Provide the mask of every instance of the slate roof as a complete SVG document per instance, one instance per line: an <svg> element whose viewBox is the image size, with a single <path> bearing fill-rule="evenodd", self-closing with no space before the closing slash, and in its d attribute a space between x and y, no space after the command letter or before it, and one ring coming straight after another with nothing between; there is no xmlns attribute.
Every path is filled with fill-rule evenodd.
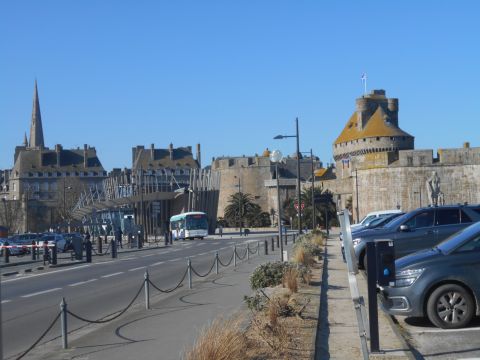
<svg viewBox="0 0 480 360"><path fill-rule="evenodd" d="M133 160L132 169L136 170L141 168L146 170L151 169L185 167L196 168L200 167L196 159L194 158L190 147L181 147L173 149L173 156L171 160L169 149L153 149L153 159L150 148L146 149L137 147L132 149L133 153Z"/></svg>
<svg viewBox="0 0 480 360"><path fill-rule="evenodd" d="M334 144L338 144L363 138L399 136L412 137L412 136L391 123L389 120L389 116L385 113L382 107L380 105L375 112L369 119L364 129L359 131L357 124L357 115L355 111L352 116L351 116L341 134L336 140Z"/></svg>
<svg viewBox="0 0 480 360"><path fill-rule="evenodd" d="M78 172L83 171L103 173L104 169L96 154L95 148L87 148L87 167L84 167L84 149L62 149L60 152L60 166L57 166L57 154L55 150L45 149L21 149L18 153L13 170L14 173L23 174L31 172L47 172L51 171L66 172ZM41 153L42 161L40 164L40 154Z"/></svg>

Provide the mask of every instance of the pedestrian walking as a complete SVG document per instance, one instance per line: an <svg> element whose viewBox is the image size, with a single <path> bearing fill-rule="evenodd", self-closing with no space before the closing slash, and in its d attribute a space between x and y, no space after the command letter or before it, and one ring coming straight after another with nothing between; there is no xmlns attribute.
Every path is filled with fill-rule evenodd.
<svg viewBox="0 0 480 360"><path fill-rule="evenodd" d="M115 233L115 240L117 244L118 247L119 245L122 250L123 248L122 241L122 237L123 233L120 227L119 227Z"/></svg>
<svg viewBox="0 0 480 360"><path fill-rule="evenodd" d="M223 235L223 227L221 224L219 227L219 234L221 238Z"/></svg>

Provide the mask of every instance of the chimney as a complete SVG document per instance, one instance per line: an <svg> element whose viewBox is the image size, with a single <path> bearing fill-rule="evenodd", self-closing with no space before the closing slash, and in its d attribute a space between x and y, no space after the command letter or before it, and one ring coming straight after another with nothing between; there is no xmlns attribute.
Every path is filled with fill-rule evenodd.
<svg viewBox="0 0 480 360"><path fill-rule="evenodd" d="M197 144L196 147L196 158L199 165L199 168L201 168L201 153L200 144Z"/></svg>
<svg viewBox="0 0 480 360"><path fill-rule="evenodd" d="M57 168L61 166L61 156L62 146L60 144L56 144L55 147Z"/></svg>
<svg viewBox="0 0 480 360"><path fill-rule="evenodd" d="M84 151L83 149L84 157L84 168L87 168L88 166L88 148L87 144L84 144Z"/></svg>
<svg viewBox="0 0 480 360"><path fill-rule="evenodd" d="M169 152L170 160L171 160L175 159L173 157L173 145L174 144L170 143L169 148Z"/></svg>
<svg viewBox="0 0 480 360"><path fill-rule="evenodd" d="M152 161L156 160L155 159L155 154L154 145L152 142L150 149L151 162Z"/></svg>

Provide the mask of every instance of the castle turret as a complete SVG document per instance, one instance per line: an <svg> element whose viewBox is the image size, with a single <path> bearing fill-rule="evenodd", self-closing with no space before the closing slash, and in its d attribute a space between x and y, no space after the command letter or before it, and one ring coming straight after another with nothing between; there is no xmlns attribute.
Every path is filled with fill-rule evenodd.
<svg viewBox="0 0 480 360"><path fill-rule="evenodd" d="M400 129L398 126L398 99L394 98L387 98L384 90L373 90L370 94L362 96L361 98L356 99L356 110L351 116L342 132L333 145L334 158L336 161L345 160L347 164L351 158L360 155L377 152L408 150L414 148L414 137Z"/></svg>

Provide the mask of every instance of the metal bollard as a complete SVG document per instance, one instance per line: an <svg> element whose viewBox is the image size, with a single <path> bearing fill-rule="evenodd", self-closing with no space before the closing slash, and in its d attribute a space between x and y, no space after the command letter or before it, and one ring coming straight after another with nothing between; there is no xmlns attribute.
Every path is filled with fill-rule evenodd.
<svg viewBox="0 0 480 360"><path fill-rule="evenodd" d="M267 240L264 240L264 247L265 255L268 255L268 244Z"/></svg>
<svg viewBox="0 0 480 360"><path fill-rule="evenodd" d="M237 253L236 252L236 245L234 245L234 255L233 253L234 257L233 255L234 259L234 267L236 267L236 259L237 261L236 257Z"/></svg>
<svg viewBox="0 0 480 360"><path fill-rule="evenodd" d="M85 244L86 257L86 261L87 263L91 263L92 261L92 244L90 240L87 240Z"/></svg>
<svg viewBox="0 0 480 360"><path fill-rule="evenodd" d="M257 241L257 255L259 255L259 253L260 241Z"/></svg>
<svg viewBox="0 0 480 360"><path fill-rule="evenodd" d="M102 241L101 237L98 237L97 240L97 253L100 255L102 255L103 251L102 250Z"/></svg>
<svg viewBox="0 0 480 360"><path fill-rule="evenodd" d="M192 276L191 265L191 261L189 257L188 259L188 275L189 289L192 289Z"/></svg>
<svg viewBox="0 0 480 360"><path fill-rule="evenodd" d="M285 245L288 245L288 237L285 233L284 239L285 237Z"/></svg>
<svg viewBox="0 0 480 360"><path fill-rule="evenodd" d="M280 239L278 235L276 237L277 242L276 240L277 244L277 248L280 248Z"/></svg>
<svg viewBox="0 0 480 360"><path fill-rule="evenodd" d="M68 347L68 341L67 334L68 336L67 327L67 305L65 301L65 298L62 298L62 301L60 305L61 311L61 325L62 341L62 345L63 349L67 349Z"/></svg>
<svg viewBox="0 0 480 360"><path fill-rule="evenodd" d="M36 244L35 240L32 240L32 244L31 253L32 260L36 260L37 256L36 258Z"/></svg>
<svg viewBox="0 0 480 360"><path fill-rule="evenodd" d="M145 272L144 276L144 280L145 298L145 305L147 310L151 309L150 308L149 295L149 277L148 268Z"/></svg>
<svg viewBox="0 0 480 360"><path fill-rule="evenodd" d="M272 236L271 241L271 250L273 253L274 249L274 239Z"/></svg>
<svg viewBox="0 0 480 360"><path fill-rule="evenodd" d="M9 263L9 259L10 253L8 248L6 247L9 245L8 241L5 241L3 248L4 252L4 261L5 263Z"/></svg>
<svg viewBox="0 0 480 360"><path fill-rule="evenodd" d="M215 260L216 274L220 273L219 272L219 263L218 252L216 252L215 255Z"/></svg>
<svg viewBox="0 0 480 360"><path fill-rule="evenodd" d="M115 240L111 240L111 244L110 242L111 248L111 257L113 258L117 258L117 253L116 242Z"/></svg>
<svg viewBox="0 0 480 360"><path fill-rule="evenodd" d="M247 242L247 261L249 261L250 256L249 245Z"/></svg>
<svg viewBox="0 0 480 360"><path fill-rule="evenodd" d="M53 247L52 246L52 251L51 264L53 265L57 265L57 247L55 243Z"/></svg>
<svg viewBox="0 0 480 360"><path fill-rule="evenodd" d="M293 243L297 242L296 241L296 237L294 233L293 235Z"/></svg>

